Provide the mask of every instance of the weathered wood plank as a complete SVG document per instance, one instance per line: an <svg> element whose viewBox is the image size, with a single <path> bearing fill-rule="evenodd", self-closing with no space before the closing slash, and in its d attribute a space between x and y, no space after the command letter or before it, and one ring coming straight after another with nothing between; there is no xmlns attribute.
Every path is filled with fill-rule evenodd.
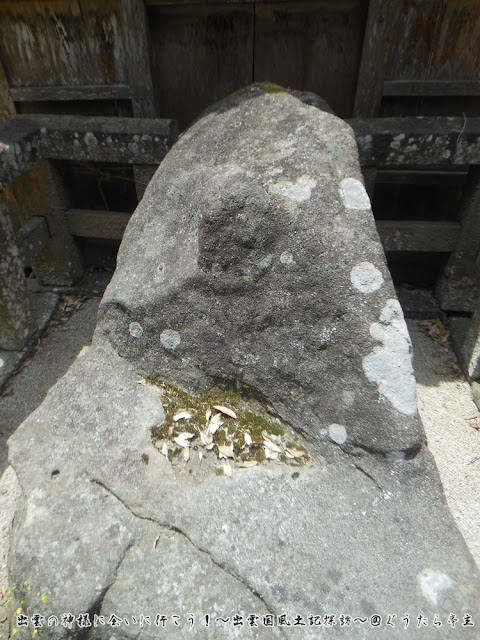
<svg viewBox="0 0 480 640"><path fill-rule="evenodd" d="M299 90L312 91L320 95L340 117L350 117L352 113L368 4L363 0L339 0L335 2L311 1L283 3L280 7L276 1L265 2L255 6L254 82L262 82L266 80Z"/></svg>
<svg viewBox="0 0 480 640"><path fill-rule="evenodd" d="M75 236L82 237L110 239L121 240L131 214L121 212L101 211L72 209L66 212L66 215L71 233Z"/></svg>
<svg viewBox="0 0 480 640"><path fill-rule="evenodd" d="M359 72L353 113L355 117L367 118L379 115L384 80L387 68L391 42L393 34L399 27L402 3L397 0L370 0L369 5Z"/></svg>
<svg viewBox="0 0 480 640"><path fill-rule="evenodd" d="M127 100L131 98L131 93L129 85L83 85L81 86L46 86L14 87L10 88L10 94L13 101L18 102L59 101L88 100Z"/></svg>
<svg viewBox="0 0 480 640"><path fill-rule="evenodd" d="M19 259L24 266L28 266L31 262L45 247L50 239L50 236L45 216L34 216L15 234L15 241L19 251Z"/></svg>
<svg viewBox="0 0 480 640"><path fill-rule="evenodd" d="M452 81L428 80L391 80L383 82L383 96L436 96L440 97L445 96L480 96L480 81L474 81L458 80Z"/></svg>
<svg viewBox="0 0 480 640"><path fill-rule="evenodd" d="M70 86L74 82L79 85L95 85L128 84L125 61L130 51L125 47L121 29L121 14L117 0L105 0L101 2L88 0L44 0L40 2L0 0L0 51L11 85L15 87L42 86Z"/></svg>
<svg viewBox="0 0 480 640"><path fill-rule="evenodd" d="M460 234L460 225L454 222L426 221L411 220L403 221L377 220L376 225L385 251L442 252L451 252L456 248Z"/></svg>
<svg viewBox="0 0 480 640"><path fill-rule="evenodd" d="M132 99L133 115L138 118L153 118L159 115L156 95L152 78L152 68L150 54L151 50L145 6L143 0L120 0L121 14L123 22L123 36L125 48L128 53L125 60ZM155 170L146 165L135 165L134 170L136 190L138 202L142 197L145 189Z"/></svg>
<svg viewBox="0 0 480 640"><path fill-rule="evenodd" d="M434 81L439 80L446 81L451 80L478 81L480 74L480 3L474 0L409 0L396 3L402 8L402 27L393 30L390 45L390 52L385 77L387 81L413 80Z"/></svg>
<svg viewBox="0 0 480 640"><path fill-rule="evenodd" d="M181 130L185 129L202 111L225 96L251 83L253 79L253 50L254 6L245 4L223 4L207 5L196 3L192 5L174 5L149 7L149 24L153 47L152 58L152 68L154 83L158 90L159 112L162 117L170 117L175 114Z"/></svg>
<svg viewBox="0 0 480 640"><path fill-rule="evenodd" d="M377 221L377 226L385 251L449 252L455 248L460 232L460 227L459 223L411 221ZM75 210L68 210L66 214L72 235L83 237L111 239L121 239L130 217L129 213L85 210Z"/></svg>
<svg viewBox="0 0 480 640"><path fill-rule="evenodd" d="M0 123L4 122L9 119L14 117L16 112L15 107L10 95L8 82L3 65L0 58Z"/></svg>
<svg viewBox="0 0 480 640"><path fill-rule="evenodd" d="M233 4L263 4L271 2L271 0L145 0L145 5L150 6L189 5L193 6L198 5ZM276 4L282 4L286 2L290 2L293 0L276 0Z"/></svg>
<svg viewBox="0 0 480 640"><path fill-rule="evenodd" d="M158 115L151 69L150 51L147 20L143 0L118 0L121 18L124 47L126 52L125 63L127 69L128 83L130 87L134 117L141 118L153 118Z"/></svg>

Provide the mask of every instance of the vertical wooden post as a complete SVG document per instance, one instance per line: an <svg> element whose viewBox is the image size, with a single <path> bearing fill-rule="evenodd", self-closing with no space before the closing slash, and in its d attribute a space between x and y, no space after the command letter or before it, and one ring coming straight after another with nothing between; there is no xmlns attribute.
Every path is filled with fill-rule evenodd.
<svg viewBox="0 0 480 640"><path fill-rule="evenodd" d="M133 111L134 117L145 118L152 118L157 117L158 113L156 98L152 78L149 35L146 11L143 0L121 0L120 5L123 17L124 49L129 54L126 62L128 69L128 78L131 91ZM135 165L134 170L137 198L140 202L147 185L152 177L157 167L148 165Z"/></svg>
<svg viewBox="0 0 480 640"><path fill-rule="evenodd" d="M354 107L354 117L375 117L379 115L383 89L383 84L390 51L389 44L396 32L403 3L398 0L370 0L366 25Z"/></svg>

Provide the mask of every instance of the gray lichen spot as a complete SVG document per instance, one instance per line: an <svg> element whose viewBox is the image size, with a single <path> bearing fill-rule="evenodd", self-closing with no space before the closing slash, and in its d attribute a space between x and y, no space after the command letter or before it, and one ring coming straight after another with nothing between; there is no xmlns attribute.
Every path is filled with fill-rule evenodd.
<svg viewBox="0 0 480 640"><path fill-rule="evenodd" d="M329 426L328 430L328 434L331 439L338 444L342 444L346 442L347 438L347 432L346 428L342 425L333 423Z"/></svg>
<svg viewBox="0 0 480 640"><path fill-rule="evenodd" d="M272 264L273 256L272 254L268 254L262 258L258 263L258 268L262 270L262 271L267 269L270 268L271 264Z"/></svg>
<svg viewBox="0 0 480 640"><path fill-rule="evenodd" d="M140 338L143 334L143 329L141 325L137 322L131 322L129 326L129 333L135 338Z"/></svg>
<svg viewBox="0 0 480 640"><path fill-rule="evenodd" d="M98 146L98 141L96 137L92 132L89 131L85 133L84 137L84 141L87 146L88 147Z"/></svg>
<svg viewBox="0 0 480 640"><path fill-rule="evenodd" d="M349 407L353 405L355 401L356 394L354 391L350 390L344 390L342 393L343 402L345 406Z"/></svg>
<svg viewBox="0 0 480 640"><path fill-rule="evenodd" d="M160 336L161 343L166 349L174 351L178 347L181 342L180 334L176 331L169 329L165 329Z"/></svg>
<svg viewBox="0 0 480 640"><path fill-rule="evenodd" d="M310 199L312 189L316 186L317 182L308 176L301 176L293 183L289 181L284 181L272 184L268 187L269 193L282 196L294 202L299 203L304 202Z"/></svg>
<svg viewBox="0 0 480 640"><path fill-rule="evenodd" d="M284 251L280 256L280 262L287 265L295 262L292 253L288 251Z"/></svg>
<svg viewBox="0 0 480 640"><path fill-rule="evenodd" d="M344 178L340 184L340 194L345 208L357 210L369 210L371 206L370 204L370 200L363 184L359 180L352 178Z"/></svg>
<svg viewBox="0 0 480 640"><path fill-rule="evenodd" d="M368 379L377 384L379 393L388 399L395 408L401 413L412 416L417 413L416 387L412 363L412 347L402 310L398 301L394 299L389 299L382 312L378 323L372 323L370 327L370 333L374 339L383 344L376 347L372 353L363 358L363 369Z"/></svg>
<svg viewBox="0 0 480 640"><path fill-rule="evenodd" d="M362 262L354 267L351 271L350 276L351 281L354 287L363 293L371 293L378 290L382 285L384 281L383 275L381 273L371 262Z"/></svg>
<svg viewBox="0 0 480 640"><path fill-rule="evenodd" d="M417 577L418 583L422 593L434 606L438 606L438 600L439 596L442 591L449 590L454 588L454 583L448 575L426 568Z"/></svg>

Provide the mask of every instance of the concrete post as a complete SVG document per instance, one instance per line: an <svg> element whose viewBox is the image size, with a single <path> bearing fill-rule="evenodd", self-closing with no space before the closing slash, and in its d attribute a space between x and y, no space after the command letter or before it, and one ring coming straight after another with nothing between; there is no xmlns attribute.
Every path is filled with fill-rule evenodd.
<svg viewBox="0 0 480 640"><path fill-rule="evenodd" d="M0 349L11 350L21 350L34 328L32 308L30 297L26 284L26 280L18 249L15 243L14 232L10 219L7 214L3 192L0 192Z"/></svg>
<svg viewBox="0 0 480 640"><path fill-rule="evenodd" d="M441 309L447 311L455 311L470 312L476 309L480 288L480 273L478 265L478 258L480 250L480 166L473 166L470 170L461 205L460 214L461 231L456 250L452 253L444 273L438 283L436 293Z"/></svg>

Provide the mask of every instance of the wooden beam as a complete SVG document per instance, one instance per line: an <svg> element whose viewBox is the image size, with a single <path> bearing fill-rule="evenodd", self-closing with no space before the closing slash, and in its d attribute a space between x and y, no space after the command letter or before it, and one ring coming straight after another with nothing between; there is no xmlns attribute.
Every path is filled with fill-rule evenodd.
<svg viewBox="0 0 480 640"><path fill-rule="evenodd" d="M126 85L83 85L81 86L48 86L14 87L10 88L10 94L13 101L18 102L62 101L93 100L129 100L131 97L130 87Z"/></svg>
<svg viewBox="0 0 480 640"><path fill-rule="evenodd" d="M174 6L191 5L193 6L198 5L211 5L220 4L224 5L235 4L239 4L243 5L248 4L271 4L273 0L145 0L145 5L150 6L169 6L176 5ZM286 2L292 2L292 0L275 0L275 4L280 4ZM327 4L328 0L326 0Z"/></svg>
<svg viewBox="0 0 480 640"><path fill-rule="evenodd" d="M7 78L1 59L0 60L0 124L15 116L16 113L15 106L11 98Z"/></svg>
<svg viewBox="0 0 480 640"><path fill-rule="evenodd" d="M119 0L123 25L123 34L125 50L128 54L125 61L127 69L128 79L131 91L133 114L135 118L155 118L159 113L152 76L151 49L146 11L143 0ZM134 172L137 200L141 200L146 186L152 177L156 168L143 164L138 164L133 168Z"/></svg>
<svg viewBox="0 0 480 640"><path fill-rule="evenodd" d="M389 47L399 26L399 21L403 4L397 0L370 0L357 85L353 117L375 117L379 115L384 80L390 51Z"/></svg>
<svg viewBox="0 0 480 640"><path fill-rule="evenodd" d="M126 227L131 216L129 213L105 211L99 211L71 209L66 212L67 219L72 235L80 237L96 238L121 240Z"/></svg>
<svg viewBox="0 0 480 640"><path fill-rule="evenodd" d="M391 184L422 185L463 186L468 174L466 170L448 171L437 171L425 170L421 171L409 170L382 170L377 172L376 179L376 184Z"/></svg>
<svg viewBox="0 0 480 640"><path fill-rule="evenodd" d="M149 34L145 8L143 0L119 0L123 25L124 48L128 55L125 61L131 94L134 118L155 118L158 114L156 103L151 68Z"/></svg>
<svg viewBox="0 0 480 640"><path fill-rule="evenodd" d="M480 96L480 82L463 80L457 81L423 80L391 80L383 82L383 96L407 97L408 96L431 96L435 97L458 96Z"/></svg>
<svg viewBox="0 0 480 640"><path fill-rule="evenodd" d="M31 261L45 248L50 238L49 230L47 225L46 218L42 216L33 216L16 234L15 241L19 251L19 259L24 266L30 266Z"/></svg>
<svg viewBox="0 0 480 640"><path fill-rule="evenodd" d="M461 230L459 223L452 222L407 220L403 221L377 220L376 225L384 250L391 252L405 251L414 252L451 252L456 248Z"/></svg>
<svg viewBox="0 0 480 640"><path fill-rule="evenodd" d="M460 232L460 227L458 223L442 222L404 221L377 221L377 226L385 251L449 252L455 248ZM121 240L131 214L116 212L71 209L66 214L72 235L82 237L112 239Z"/></svg>

